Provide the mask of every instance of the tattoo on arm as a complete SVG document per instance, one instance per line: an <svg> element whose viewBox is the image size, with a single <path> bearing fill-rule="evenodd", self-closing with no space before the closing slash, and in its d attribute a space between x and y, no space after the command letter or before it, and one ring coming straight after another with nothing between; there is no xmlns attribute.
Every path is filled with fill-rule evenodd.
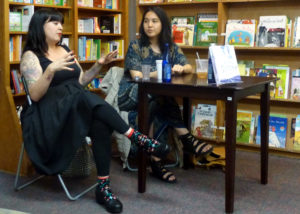
<svg viewBox="0 0 300 214"><path fill-rule="evenodd" d="M29 87L34 83L41 77L43 72L38 59L36 55L32 52L31 51L27 51L22 57L20 65L20 69L23 76L24 76Z"/></svg>

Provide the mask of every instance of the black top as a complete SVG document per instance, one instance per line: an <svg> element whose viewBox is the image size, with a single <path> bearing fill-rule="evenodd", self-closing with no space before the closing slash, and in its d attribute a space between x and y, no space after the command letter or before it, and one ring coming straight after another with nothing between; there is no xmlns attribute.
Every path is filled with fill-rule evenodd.
<svg viewBox="0 0 300 214"><path fill-rule="evenodd" d="M105 101L98 96L86 90L80 85L78 81L80 73L80 69L76 64L72 64L74 71L63 70L56 72L47 93L37 102L33 102L32 106L25 106L22 112L21 117L23 136L25 148L30 158L38 172L49 175L60 173L68 167L77 149L85 142L84 139L88 134L92 118L93 109L98 105L102 105ZM38 57L43 71L52 63L47 57ZM62 46L68 51L70 51L68 47Z"/></svg>

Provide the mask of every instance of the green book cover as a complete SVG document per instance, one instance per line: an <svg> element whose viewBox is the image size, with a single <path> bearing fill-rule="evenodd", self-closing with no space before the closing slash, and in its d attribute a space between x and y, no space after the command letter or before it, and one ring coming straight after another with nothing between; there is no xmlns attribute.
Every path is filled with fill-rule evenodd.
<svg viewBox="0 0 300 214"><path fill-rule="evenodd" d="M240 143L250 143L251 126L252 116L252 112L248 111L237 110L237 124L236 137L236 141Z"/></svg>
<svg viewBox="0 0 300 214"><path fill-rule="evenodd" d="M212 43L217 43L217 38L218 22L216 21L201 21L197 23L196 31L195 46L208 46Z"/></svg>

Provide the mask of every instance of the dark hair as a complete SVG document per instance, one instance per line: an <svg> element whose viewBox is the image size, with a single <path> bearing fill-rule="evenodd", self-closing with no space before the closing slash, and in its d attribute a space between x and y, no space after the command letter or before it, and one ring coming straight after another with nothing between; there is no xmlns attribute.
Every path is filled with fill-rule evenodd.
<svg viewBox="0 0 300 214"><path fill-rule="evenodd" d="M36 11L31 18L28 30L27 38L23 52L24 53L29 50L33 51L33 52L39 56L44 56L45 54L48 50L48 45L46 42L45 34L44 29L44 24L48 21L58 21L62 23L63 25L64 21L64 18L62 14L56 9L50 8L43 8Z"/></svg>
<svg viewBox="0 0 300 214"><path fill-rule="evenodd" d="M155 13L158 17L160 20L162 27L161 32L158 39L161 52L165 51L164 50L165 43L168 43L170 48L173 44L171 33L171 26L170 21L166 13L162 8L158 7L150 7L146 9L143 15L139 28L140 37L140 41L142 46L147 46L150 44L149 39L144 30L144 29L143 25L146 14L151 11Z"/></svg>

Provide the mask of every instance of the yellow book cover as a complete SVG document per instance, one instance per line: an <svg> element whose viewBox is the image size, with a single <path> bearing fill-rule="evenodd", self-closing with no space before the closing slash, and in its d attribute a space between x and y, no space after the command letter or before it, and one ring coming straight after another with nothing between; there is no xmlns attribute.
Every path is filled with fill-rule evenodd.
<svg viewBox="0 0 300 214"><path fill-rule="evenodd" d="M295 132L294 145L294 149L296 150L300 150L300 116L299 114L296 118Z"/></svg>
<svg viewBox="0 0 300 214"><path fill-rule="evenodd" d="M251 126L252 116L252 112L248 111L237 110L237 120L236 141L240 143L250 143Z"/></svg>
<svg viewBox="0 0 300 214"><path fill-rule="evenodd" d="M86 60L91 60L91 55L92 45L92 41L94 40L90 39L87 39L86 42Z"/></svg>

